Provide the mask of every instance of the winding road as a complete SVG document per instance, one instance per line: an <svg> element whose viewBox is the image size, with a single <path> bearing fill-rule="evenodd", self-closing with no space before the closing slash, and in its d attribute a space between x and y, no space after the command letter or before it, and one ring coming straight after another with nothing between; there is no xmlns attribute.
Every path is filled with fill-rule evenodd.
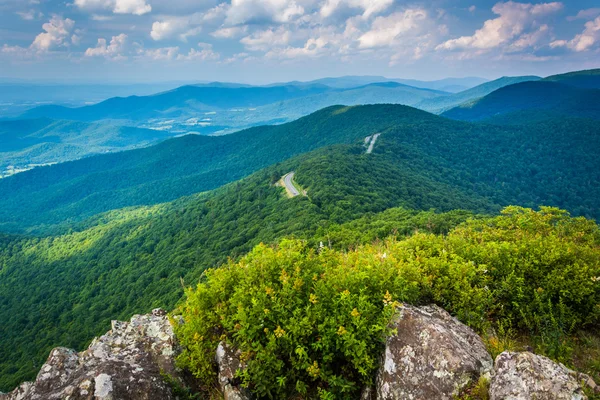
<svg viewBox="0 0 600 400"><path fill-rule="evenodd" d="M294 177L295 173L295 172L292 171L283 176L282 180L286 188L286 189L291 196L292 197L298 196L300 193L293 183L292 181Z"/></svg>

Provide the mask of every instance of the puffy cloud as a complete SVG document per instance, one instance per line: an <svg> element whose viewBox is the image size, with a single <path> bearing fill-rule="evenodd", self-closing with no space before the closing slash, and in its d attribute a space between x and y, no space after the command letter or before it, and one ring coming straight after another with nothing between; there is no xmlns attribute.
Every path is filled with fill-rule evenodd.
<svg viewBox="0 0 600 400"><path fill-rule="evenodd" d="M211 44L200 42L198 44L199 50L193 48L189 51L187 55L181 54L177 55L177 60L189 61L198 60L202 61L217 60L220 58L220 54L213 51L213 47Z"/></svg>
<svg viewBox="0 0 600 400"><path fill-rule="evenodd" d="M15 13L24 20L30 21L43 17L43 13L37 11L32 9L33 10L23 11L19 11Z"/></svg>
<svg viewBox="0 0 600 400"><path fill-rule="evenodd" d="M197 36L202 30L202 25L206 23L213 23L214 21L221 20L225 17L226 7L224 3L203 12L194 13L188 16L166 17L159 21L155 21L152 25L152 29L150 34L153 39L157 41L168 39L176 37L185 42L190 37Z"/></svg>
<svg viewBox="0 0 600 400"><path fill-rule="evenodd" d="M96 47L92 48L88 48L85 52L85 56L92 57L103 57L114 60L119 60L127 58L124 54L126 47L127 35L123 33L117 36L113 36L109 44L108 44L105 38L99 38Z"/></svg>
<svg viewBox="0 0 600 400"><path fill-rule="evenodd" d="M534 31L526 34L521 35L521 36L506 48L507 52L515 52L522 51L529 48L534 47L543 42L550 33L550 29L548 25L544 24Z"/></svg>
<svg viewBox="0 0 600 400"><path fill-rule="evenodd" d="M281 49L274 49L265 54L267 58L286 58L290 59L302 57L313 57L323 55L329 44L329 41L323 37L322 37L308 39L303 47L288 47Z"/></svg>
<svg viewBox="0 0 600 400"><path fill-rule="evenodd" d="M239 41L244 45L246 49L253 51L267 51L277 46L284 46L288 44L290 40L290 32L283 27L279 27L277 30L269 29L256 32L249 36L243 38Z"/></svg>
<svg viewBox="0 0 600 400"><path fill-rule="evenodd" d="M371 48L376 47L389 46L395 43L397 38L407 33L413 34L420 29L423 23L427 21L428 15L426 11L421 9L409 9L402 12L397 12L385 17L377 17L373 22L369 31L360 36L358 40L360 48Z"/></svg>
<svg viewBox="0 0 600 400"><path fill-rule="evenodd" d="M242 36L247 33L248 29L247 24L242 26L230 27L221 28L211 33L211 36L222 39L229 39L236 38Z"/></svg>
<svg viewBox="0 0 600 400"><path fill-rule="evenodd" d="M237 25L261 22L273 22L284 23L289 22L298 17L303 15L306 10L294 0L232 0L231 5L227 11L227 16L226 23L229 25Z"/></svg>
<svg viewBox="0 0 600 400"><path fill-rule="evenodd" d="M366 17L377 14L389 8L394 2L394 0L326 0L320 11L321 16L328 17L335 13L339 9L344 7L353 8L358 8L363 10L363 16Z"/></svg>
<svg viewBox="0 0 600 400"><path fill-rule="evenodd" d="M31 49L39 51L48 51L60 47L67 47L70 43L70 39L75 23L74 21L68 18L64 19L61 16L53 15L49 22L43 24L42 28L45 32L38 34L31 45Z"/></svg>
<svg viewBox="0 0 600 400"><path fill-rule="evenodd" d="M555 41L550 44L551 48L565 47L577 52L582 52L588 50L593 47L596 43L600 42L600 16L595 19L586 23L584 31L580 34L576 35L571 41L563 40L559 40Z"/></svg>
<svg viewBox="0 0 600 400"><path fill-rule="evenodd" d="M465 36L455 39L451 39L441 44L436 48L440 50L473 49L482 50L494 48L504 44L518 37L538 21L538 19L558 11L562 9L562 3L557 2L537 4L525 3L518 3L510 1L503 3L497 3L491 10L500 17L485 21L483 27L475 32L472 36Z"/></svg>
<svg viewBox="0 0 600 400"><path fill-rule="evenodd" d="M147 57L155 61L163 61L174 60L178 56L179 52L179 47L175 46L176 47L167 47L152 49L148 49L142 50L138 53L145 57Z"/></svg>
<svg viewBox="0 0 600 400"><path fill-rule="evenodd" d="M567 20L572 21L580 19L589 20L594 18L600 15L600 8L589 8L591 9L580 10L577 15L568 17Z"/></svg>
<svg viewBox="0 0 600 400"><path fill-rule="evenodd" d="M88 10L92 11L101 10L110 10L116 14L127 14L142 15L150 12L152 9L151 5L147 4L145 0L75 0L74 5L83 10Z"/></svg>

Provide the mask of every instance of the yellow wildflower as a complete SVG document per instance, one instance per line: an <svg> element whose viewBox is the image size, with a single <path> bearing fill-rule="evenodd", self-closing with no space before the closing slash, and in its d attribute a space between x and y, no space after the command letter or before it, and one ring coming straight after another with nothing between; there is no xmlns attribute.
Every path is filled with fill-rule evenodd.
<svg viewBox="0 0 600 400"><path fill-rule="evenodd" d="M279 338L285 335L286 331L279 326L275 330L274 332L276 336L277 337Z"/></svg>
<svg viewBox="0 0 600 400"><path fill-rule="evenodd" d="M309 299L309 300L312 304L316 304L318 301L318 297L314 294L310 294Z"/></svg>
<svg viewBox="0 0 600 400"><path fill-rule="evenodd" d="M360 314L357 309L358 308L354 308L351 313L352 317L356 317L355 318L360 316Z"/></svg>

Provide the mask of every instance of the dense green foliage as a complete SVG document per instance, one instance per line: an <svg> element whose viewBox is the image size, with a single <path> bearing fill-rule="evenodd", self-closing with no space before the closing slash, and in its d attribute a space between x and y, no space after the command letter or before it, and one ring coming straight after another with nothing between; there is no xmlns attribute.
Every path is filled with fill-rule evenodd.
<svg viewBox="0 0 600 400"><path fill-rule="evenodd" d="M3 321L4 332L0 339L0 387L6 389L35 374L52 347L59 345L81 348L94 336L106 330L110 319L122 318L160 306L168 309L174 306L182 293L180 278L195 283L204 268L217 266L231 257L235 259L260 242L271 242L288 235L309 239L318 231L328 237L335 245L354 244L395 233L406 234L418 229L443 232L466 219L469 213L453 212L447 215L393 209L382 215L371 214L398 205L448 210L462 206L480 209L477 203L464 196L448 202L454 194L429 184L423 187L418 175L398 174L392 191L385 185L389 170L376 170L353 175L354 184L374 189L367 198L339 192L336 186L320 188L315 181L310 189L326 199L335 197L339 205L331 208L302 197L287 199L283 194L283 189L270 185L283 174L314 156L308 154L297 159L275 166L213 192L182 199L168 204L109 212L86 221L61 235L37 238L29 237L8 237L0 242L0 317ZM326 177L325 165L316 164L304 169L307 174ZM359 153L348 157L377 165L377 158ZM419 186L429 191L430 198L414 190ZM344 223L359 216L352 227L346 227ZM332 149L324 149L322 153L331 153ZM336 223L331 223L333 213ZM337 151L349 151L344 147ZM360 235L354 228L360 227Z"/></svg>
<svg viewBox="0 0 600 400"><path fill-rule="evenodd" d="M545 81L549 81L562 83L577 87L589 89L600 89L600 69L594 69L592 70L588 70L576 71L563 74L555 75L544 78Z"/></svg>
<svg viewBox="0 0 600 400"><path fill-rule="evenodd" d="M433 113L440 114L443 112L487 95L503 87L522 82L535 81L542 79L536 76L521 76L519 77L504 77L488 82L486 82L472 88L451 95L438 97L424 100L418 103L416 107Z"/></svg>
<svg viewBox="0 0 600 400"><path fill-rule="evenodd" d="M560 116L567 116L600 119L600 106L597 100L600 96L600 89L586 89L546 80L542 81L525 82L504 87L484 97L459 106L443 113L443 116L454 119L468 121L479 121L506 114L527 110L540 111L546 111L553 114L553 118Z"/></svg>
<svg viewBox="0 0 600 400"><path fill-rule="evenodd" d="M353 143L375 132L388 130L394 124L415 123L437 117L403 106L378 106L349 108L337 107L322 110L310 116L285 125L257 127L226 136L210 137L192 135L170 140L149 148L94 157L67 163L35 169L0 181L0 225L4 231L45 223L56 223L68 220L78 220L105 211L131 205L149 205L212 189L241 178L259 169L301 153L334 143Z"/></svg>
<svg viewBox="0 0 600 400"><path fill-rule="evenodd" d="M543 204L561 207L577 215L598 217L600 160L597 154L600 138L597 121L580 119L552 120L546 123L507 127L465 123L444 119L408 107L392 105L370 106L329 108L289 124L271 127L260 127L221 137L190 136L169 140L151 148L93 157L69 163L40 168L0 181L0 220L3 231L34 229L44 232L43 224L56 224L67 220L76 221L103 211L131 205L148 205L215 188L297 154L335 143L354 143L352 150L341 153L333 148L310 163L339 161L346 169L324 165L344 173L323 175L303 174L298 179L319 179L350 193L361 191L368 197L367 189L361 189L352 182L353 173L368 174L371 167L382 173L390 168L385 189L401 194L391 183L401 181L395 174L410 174L421 181L416 187L445 185L444 192L463 192L475 203L485 197L488 204L537 206ZM359 144L374 132L382 132L370 161L368 157L351 158L365 151ZM425 204L429 196L419 188ZM456 196L449 195L446 200L451 203ZM313 192L315 201L319 201L317 192ZM495 206L486 209L492 211L500 208ZM299 181L305 187L312 183Z"/></svg>
<svg viewBox="0 0 600 400"><path fill-rule="evenodd" d="M242 382L262 398L291 398L298 394L305 398L355 398L363 385L372 383L387 324L398 301L416 304L435 302L480 331L499 324L528 332L546 346L539 349L553 356L554 341L580 327L598 327L600 322L600 230L594 222L581 218L571 218L565 211L544 207L539 211L510 206L498 217L470 220L451 231L447 237L421 233L401 241L391 239L379 244L362 246L353 251L319 250L300 241L283 241L276 249L261 244L239 262L206 272L197 288L187 290L187 301L179 309L186 323L175 327L184 349L179 361L209 384L214 377L214 354L219 341L226 340L241 350L247 367L241 375Z"/></svg>
<svg viewBox="0 0 600 400"><path fill-rule="evenodd" d="M143 147L173 136L171 132L130 127L116 126L100 123L88 123L68 121L57 121L45 118L29 120L0 121L0 177L7 166L25 167L31 164L42 164L63 162L76 159L93 154L97 154Z"/></svg>

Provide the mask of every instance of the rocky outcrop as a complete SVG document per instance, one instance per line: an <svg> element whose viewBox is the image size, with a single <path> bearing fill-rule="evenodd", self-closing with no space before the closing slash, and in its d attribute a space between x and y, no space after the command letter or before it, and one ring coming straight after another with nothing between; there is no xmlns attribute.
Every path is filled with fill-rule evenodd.
<svg viewBox="0 0 600 400"><path fill-rule="evenodd" d="M399 307L391 326L397 332L386 340L385 351L377 377L376 396L377 400L396 399L429 399L450 400L461 392L466 386L475 381L481 376L491 372L493 362L481 339L475 332L442 309L436 306L416 307L406 305Z"/></svg>
<svg viewBox="0 0 600 400"><path fill-rule="evenodd" d="M580 383L584 382L592 388L596 385L587 375L579 374L545 357L528 352L504 352L496 357L494 371L490 387L490 400L527 400L531 399L542 400L583 400L587 398Z"/></svg>
<svg viewBox="0 0 600 400"><path fill-rule="evenodd" d="M237 371L243 369L244 365L241 360L241 351L229 345L225 342L220 342L216 352L216 360L218 367L218 378L219 384L224 400L246 400L250 399L250 394L239 386L239 379L236 378Z"/></svg>
<svg viewBox="0 0 600 400"><path fill-rule="evenodd" d="M129 322L112 321L112 330L91 343L88 349L80 353L61 347L52 350L48 359L41 369L35 381L23 383L11 393L0 395L0 400L15 400L84 399L107 400L125 399L140 400L163 399L174 399L170 386L163 380L162 372L177 376L177 372L174 362L176 346L172 327L164 311L156 308L150 315L134 315Z"/></svg>

